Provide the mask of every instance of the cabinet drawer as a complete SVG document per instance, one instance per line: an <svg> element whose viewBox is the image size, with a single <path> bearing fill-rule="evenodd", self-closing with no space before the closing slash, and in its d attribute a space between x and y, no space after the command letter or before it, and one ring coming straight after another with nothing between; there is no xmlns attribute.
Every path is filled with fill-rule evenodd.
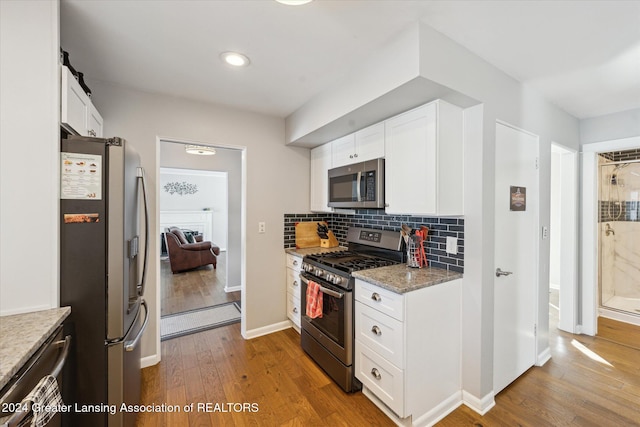
<svg viewBox="0 0 640 427"><path fill-rule="evenodd" d="M287 291L295 296L300 300L300 290L301 286L300 283L299 272L293 269L287 268Z"/></svg>
<svg viewBox="0 0 640 427"><path fill-rule="evenodd" d="M356 353L355 355L356 377L373 393L394 412L401 418L405 418L404 409L404 371L395 366L380 356L356 339L355 349Z"/></svg>
<svg viewBox="0 0 640 427"><path fill-rule="evenodd" d="M355 313L356 318L355 323L355 338L399 368L404 368L404 336L403 323L398 320L384 314L367 306L360 302L356 302Z"/></svg>
<svg viewBox="0 0 640 427"><path fill-rule="evenodd" d="M298 298L294 297L291 293L287 293L287 315L290 320L292 320L295 325L299 327L301 326L301 317L300 300L299 296Z"/></svg>
<svg viewBox="0 0 640 427"><path fill-rule="evenodd" d="M355 299L370 307L371 307L400 321L404 321L404 296L381 288L377 286L361 280L356 279L355 286Z"/></svg>
<svg viewBox="0 0 640 427"><path fill-rule="evenodd" d="M286 254L286 266L299 272L301 270L302 258L302 257L297 256L290 254Z"/></svg>

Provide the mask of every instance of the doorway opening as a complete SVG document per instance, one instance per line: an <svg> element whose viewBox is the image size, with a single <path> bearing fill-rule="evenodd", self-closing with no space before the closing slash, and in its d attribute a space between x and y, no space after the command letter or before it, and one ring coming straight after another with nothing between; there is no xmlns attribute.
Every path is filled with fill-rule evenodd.
<svg viewBox="0 0 640 427"><path fill-rule="evenodd" d="M577 242L577 153L553 142L551 148L551 171L550 230L549 299L549 328L557 328L572 333L577 333Z"/></svg>
<svg viewBox="0 0 640 427"><path fill-rule="evenodd" d="M159 139L158 199L160 244L159 296L161 340L168 339L240 321L245 317L242 311L242 295L244 271L244 149L231 147L197 144L204 150L191 150L193 142ZM195 257L185 261L188 256Z"/></svg>

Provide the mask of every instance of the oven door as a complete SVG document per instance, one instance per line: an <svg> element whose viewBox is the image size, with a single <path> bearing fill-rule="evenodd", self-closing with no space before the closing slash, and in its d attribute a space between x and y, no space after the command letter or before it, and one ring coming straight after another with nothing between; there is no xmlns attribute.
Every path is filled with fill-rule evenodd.
<svg viewBox="0 0 640 427"><path fill-rule="evenodd" d="M352 297L353 293L305 273L300 274L302 284L301 293L302 327L313 337L346 365L350 365L352 361L353 345L352 333L353 325L353 302ZM314 281L320 285L323 296L323 317L311 318L306 315L306 294L309 280Z"/></svg>

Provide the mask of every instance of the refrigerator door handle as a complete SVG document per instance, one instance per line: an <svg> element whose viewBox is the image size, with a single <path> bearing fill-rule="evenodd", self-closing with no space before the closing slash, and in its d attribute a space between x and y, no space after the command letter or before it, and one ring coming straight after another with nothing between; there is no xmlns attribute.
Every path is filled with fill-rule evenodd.
<svg viewBox="0 0 640 427"><path fill-rule="evenodd" d="M133 340L128 340L124 342L124 347L125 351L133 351L138 344L145 330L148 323L149 317L149 312L148 307L146 302L143 298L141 301L141 305L144 306L145 312L145 316L143 324L138 333ZM137 317L134 323L135 324L137 320Z"/></svg>
<svg viewBox="0 0 640 427"><path fill-rule="evenodd" d="M137 167L137 177L142 186L144 209L145 231L144 257L142 274L141 281L137 287L138 296L143 296L144 294L148 264L149 244L149 216L147 199L146 188L146 183L145 179L144 170L142 167Z"/></svg>

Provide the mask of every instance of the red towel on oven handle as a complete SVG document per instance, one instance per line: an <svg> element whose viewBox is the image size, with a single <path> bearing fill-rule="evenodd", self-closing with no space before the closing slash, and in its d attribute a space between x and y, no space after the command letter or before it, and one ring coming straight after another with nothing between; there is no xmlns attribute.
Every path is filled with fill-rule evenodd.
<svg viewBox="0 0 640 427"><path fill-rule="evenodd" d="M309 280L307 284L306 299L306 315L311 318L322 318L323 310L323 294L320 290L320 285L313 281Z"/></svg>

